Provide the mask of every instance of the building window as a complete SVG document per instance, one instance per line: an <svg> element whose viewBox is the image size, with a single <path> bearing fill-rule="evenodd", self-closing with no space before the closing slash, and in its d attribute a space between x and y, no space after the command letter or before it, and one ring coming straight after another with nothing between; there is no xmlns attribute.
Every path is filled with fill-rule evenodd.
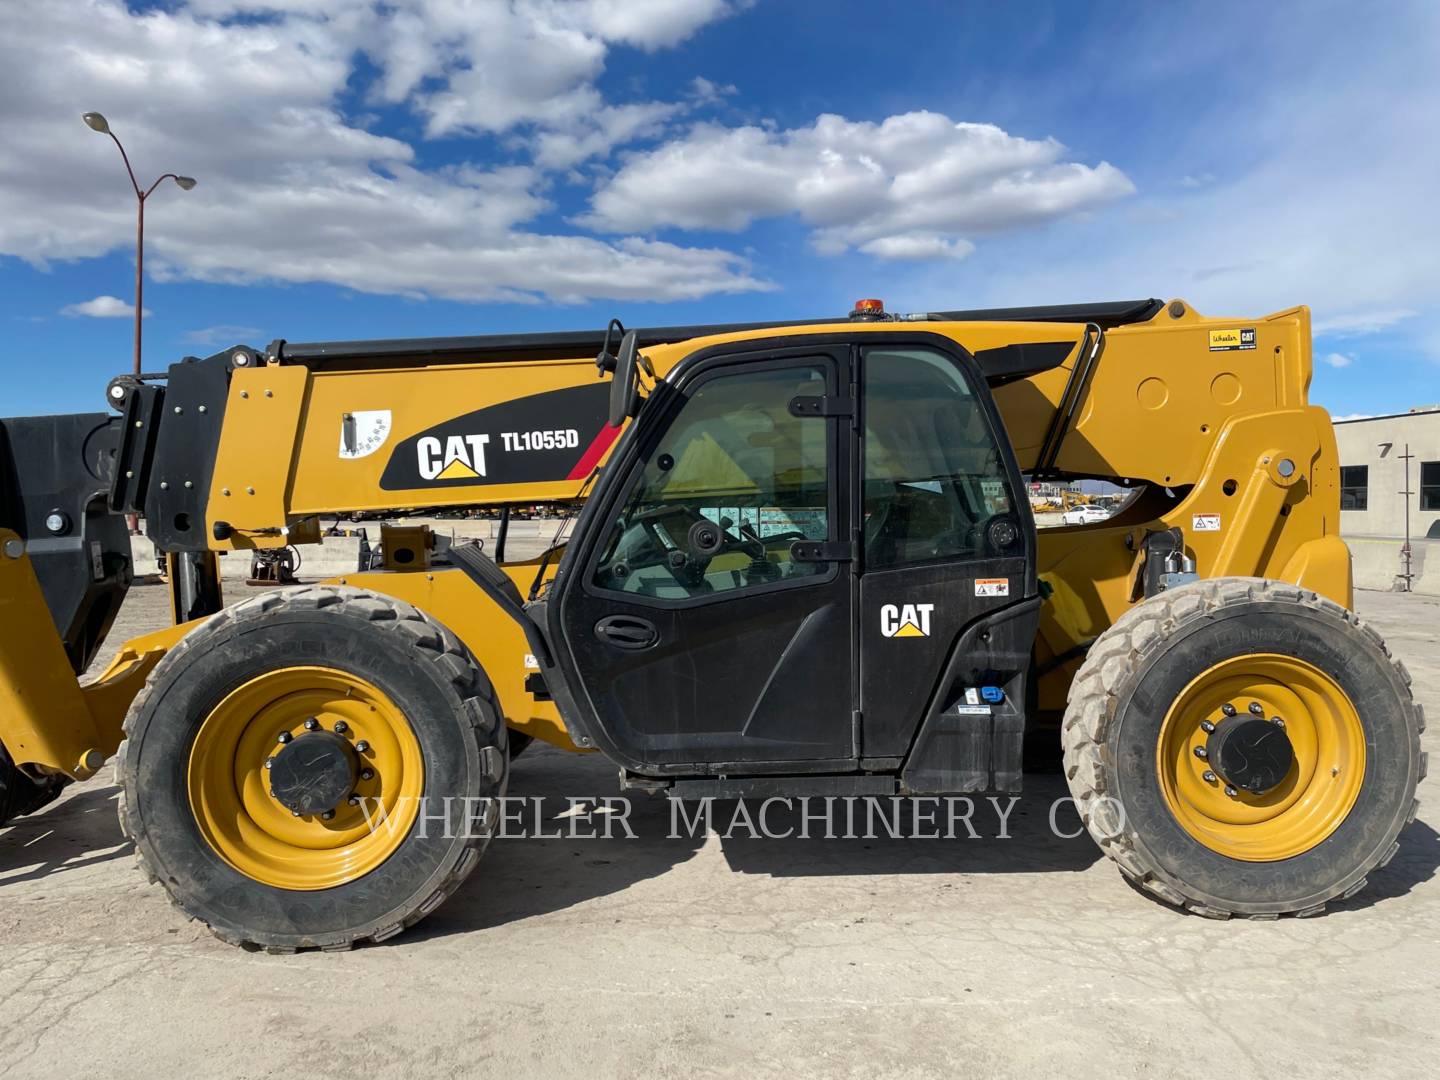
<svg viewBox="0 0 1440 1080"><path fill-rule="evenodd" d="M1421 462L1420 493L1420 510L1425 511L1440 511L1440 461Z"/></svg>
<svg viewBox="0 0 1440 1080"><path fill-rule="evenodd" d="M1341 510L1366 510L1368 501L1368 466L1340 466ZM1439 462L1436 469L1440 469ZM1436 481L1440 481L1439 475Z"/></svg>

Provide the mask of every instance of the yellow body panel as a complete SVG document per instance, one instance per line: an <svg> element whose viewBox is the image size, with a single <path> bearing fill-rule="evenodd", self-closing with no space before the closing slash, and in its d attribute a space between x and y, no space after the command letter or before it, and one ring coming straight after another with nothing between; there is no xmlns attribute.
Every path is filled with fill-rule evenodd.
<svg viewBox="0 0 1440 1080"><path fill-rule="evenodd" d="M462 571L452 568L438 568L432 571L392 572L377 571L334 578L330 583L352 585L394 597L417 607L446 626L466 644L489 676L508 726L563 749L578 750L570 738L554 702L537 700L524 686L526 676L537 668L527 667L529 648L521 628L480 591ZM509 563L502 567L526 595L539 568L538 562ZM553 573L556 560L552 560L548 573Z"/></svg>
<svg viewBox="0 0 1440 1080"><path fill-rule="evenodd" d="M82 779L92 776L120 746L124 714L150 672L168 650L188 632L189 626L174 627L128 641L102 676L84 684L77 683L27 555L10 556L20 543L17 534L0 528L0 603L0 739L16 764Z"/></svg>

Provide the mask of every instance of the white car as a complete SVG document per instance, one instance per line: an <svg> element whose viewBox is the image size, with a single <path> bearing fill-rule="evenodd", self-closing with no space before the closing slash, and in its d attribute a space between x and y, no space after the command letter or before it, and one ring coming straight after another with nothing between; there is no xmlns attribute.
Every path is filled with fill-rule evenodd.
<svg viewBox="0 0 1440 1080"><path fill-rule="evenodd" d="M1081 505L1064 512L1062 516L1062 523L1066 525L1077 525L1090 524L1105 521L1111 516L1111 511L1107 508L1095 505Z"/></svg>

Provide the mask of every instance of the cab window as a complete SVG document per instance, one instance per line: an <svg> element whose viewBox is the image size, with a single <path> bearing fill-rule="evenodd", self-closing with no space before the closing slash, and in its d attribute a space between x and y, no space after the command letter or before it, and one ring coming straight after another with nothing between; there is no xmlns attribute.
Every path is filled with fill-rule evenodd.
<svg viewBox="0 0 1440 1080"><path fill-rule="evenodd" d="M826 394L825 370L816 366L785 366L733 372L712 377L698 384L648 457L634 487L614 521L591 582L602 589L657 598L686 599L801 580L830 572L828 565L791 561L790 544L799 539L825 540L829 533L829 440L825 421L792 416L788 404L795 397Z"/></svg>
<svg viewBox="0 0 1440 1080"><path fill-rule="evenodd" d="M986 415L959 366L950 357L931 349L874 347L864 350L863 534L866 570L884 569L929 561L1023 554L1023 540L1004 461Z"/></svg>

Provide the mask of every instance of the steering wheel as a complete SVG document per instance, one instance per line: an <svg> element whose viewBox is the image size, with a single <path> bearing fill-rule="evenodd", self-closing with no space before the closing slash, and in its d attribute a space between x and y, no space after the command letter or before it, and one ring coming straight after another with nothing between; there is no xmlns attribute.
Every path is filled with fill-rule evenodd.
<svg viewBox="0 0 1440 1080"><path fill-rule="evenodd" d="M734 548L751 552L751 546L742 538L737 538L727 531L727 518L716 523L685 504L666 504L639 511L630 520L645 529L647 536L658 551L665 552L664 563L669 571L683 587L693 588L704 583L704 576L712 560L718 555ZM667 544L660 534L659 525L666 520L680 517L684 530L666 528L671 544ZM672 546L682 534L684 545ZM760 554L763 559L763 545Z"/></svg>

